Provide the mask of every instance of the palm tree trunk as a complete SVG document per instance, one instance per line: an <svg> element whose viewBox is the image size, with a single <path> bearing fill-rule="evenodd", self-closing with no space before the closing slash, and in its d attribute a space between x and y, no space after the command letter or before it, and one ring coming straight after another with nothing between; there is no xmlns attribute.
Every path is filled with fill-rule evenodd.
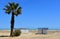
<svg viewBox="0 0 60 39"><path fill-rule="evenodd" d="M11 22L11 29L10 36L13 37L13 33L14 25L14 13L12 11Z"/></svg>

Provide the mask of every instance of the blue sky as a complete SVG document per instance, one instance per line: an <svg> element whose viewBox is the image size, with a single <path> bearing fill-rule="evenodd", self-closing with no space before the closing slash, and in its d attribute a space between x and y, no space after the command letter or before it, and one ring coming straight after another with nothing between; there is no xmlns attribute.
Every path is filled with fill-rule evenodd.
<svg viewBox="0 0 60 39"><path fill-rule="evenodd" d="M22 7L22 14L16 17L15 15L15 28L33 28L31 29L35 28L39 28L40 26L40 28L45 27L51 29L60 29L60 0L0 0L0 28L4 29L5 28L10 28L11 14L9 15L5 13L3 9L6 4L7 6L8 2L12 2L10 1L15 2L20 4L18 5Z"/></svg>

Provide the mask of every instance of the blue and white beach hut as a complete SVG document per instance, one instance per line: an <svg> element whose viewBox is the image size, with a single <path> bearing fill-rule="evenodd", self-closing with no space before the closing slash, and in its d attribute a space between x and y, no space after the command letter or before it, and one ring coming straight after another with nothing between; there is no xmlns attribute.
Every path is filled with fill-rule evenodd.
<svg viewBox="0 0 60 39"><path fill-rule="evenodd" d="M38 28L38 34L47 34L48 32L48 30L47 32L48 28Z"/></svg>

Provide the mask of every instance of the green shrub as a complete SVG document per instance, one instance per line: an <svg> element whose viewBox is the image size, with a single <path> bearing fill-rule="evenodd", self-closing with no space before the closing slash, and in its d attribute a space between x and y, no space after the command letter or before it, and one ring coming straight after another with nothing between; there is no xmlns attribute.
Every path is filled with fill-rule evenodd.
<svg viewBox="0 0 60 39"><path fill-rule="evenodd" d="M13 36L17 36L21 35L21 31L17 29L17 31L16 29L13 33Z"/></svg>

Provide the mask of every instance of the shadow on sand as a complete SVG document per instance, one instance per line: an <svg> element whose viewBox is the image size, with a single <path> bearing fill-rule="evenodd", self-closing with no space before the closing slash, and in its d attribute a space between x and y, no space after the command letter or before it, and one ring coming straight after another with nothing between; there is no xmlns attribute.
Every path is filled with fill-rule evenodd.
<svg viewBox="0 0 60 39"><path fill-rule="evenodd" d="M11 36L5 35L0 35L0 37L9 37Z"/></svg>

